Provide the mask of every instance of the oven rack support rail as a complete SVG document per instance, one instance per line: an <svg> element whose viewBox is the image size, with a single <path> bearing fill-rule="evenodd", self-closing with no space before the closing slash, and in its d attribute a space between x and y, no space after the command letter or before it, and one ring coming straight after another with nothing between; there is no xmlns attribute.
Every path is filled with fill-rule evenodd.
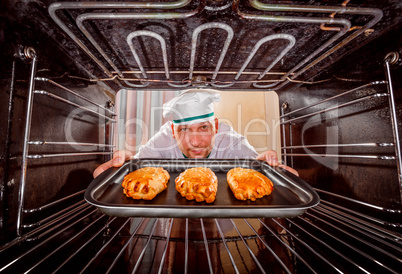
<svg viewBox="0 0 402 274"><path fill-rule="evenodd" d="M390 67L392 58L392 54L398 53L389 53L384 60L386 80L380 81L375 81L358 87L326 99L314 103L309 105L286 113L288 106L286 102L282 105L281 110L280 123L282 130L282 154L285 165L287 164L287 157L291 157L291 161L295 157L319 157L352 158L366 159L391 160L396 162L400 194L400 201L402 204L402 173L401 169L402 165L400 141L397 115ZM291 132L292 123L312 117L316 115L335 110L369 100L375 100L382 97L387 97L392 127L393 140L386 142L366 142L346 144L310 144L294 146L292 144L287 145L285 135L285 126L288 125L289 129L289 136L291 137ZM394 155L383 155L379 154L375 155L341 154L332 154L328 153L322 154L312 153L311 148L330 148L333 147L375 147L379 148L394 147ZM341 104L339 104L299 116L295 116L295 113L326 103L368 87L380 86L378 85L386 85L387 89L386 93L382 92L376 93L358 98ZM294 149L304 149L306 153L293 153ZM290 137L291 144L293 140Z"/></svg>
<svg viewBox="0 0 402 274"><path fill-rule="evenodd" d="M36 72L38 57L35 50L30 47L26 47L21 57L31 61L31 67L27 103L27 107L24 134L24 139L22 155L21 174L21 182L19 188L17 226L17 235L22 236L23 220L23 214L32 211L39 211L42 209L25 209L23 208L28 165L28 159L35 159L59 157L79 157L91 155L110 155L112 151L79 152L51 154L29 154L29 146L31 145L35 146L54 145L70 146L76 149L82 147L97 147L105 149L110 149L114 147L113 145L103 144L83 143L72 141L64 142L58 141L36 140L30 140L30 135L32 120L32 115L34 104L34 95L39 94L46 95L50 98L57 100L98 116L104 118L105 123L109 121L114 124L116 121L113 117L117 115L113 111L102 106L70 89L63 86L52 80L45 78L36 77ZM35 90L35 81L45 82L62 89L77 98L87 102L101 110L102 111L94 110L82 105L61 97L48 91L40 90ZM41 208L45 208L52 205L52 203ZM62 199L54 203L59 203L65 199ZM109 117L101 112L108 113Z"/></svg>
<svg viewBox="0 0 402 274"><path fill-rule="evenodd" d="M394 94L393 87L392 83L391 70L390 66L396 62L394 57L398 55L397 60L399 59L399 54L394 52L387 55L384 60L384 64L387 82L387 87L389 95L389 101L391 116L392 127L393 131L393 135L395 146L395 152L397 160L398 179L400 184L400 188L401 202L402 204L402 165L400 141L397 116L396 111L395 99Z"/></svg>
<svg viewBox="0 0 402 274"><path fill-rule="evenodd" d="M212 22L199 26L194 30L191 42L191 57L189 61L189 77L180 81L175 81L170 78L170 73L178 73L187 74L187 71L169 71L166 50L166 41L160 34L149 31L137 31L129 34L126 39L140 71L130 71L129 73L139 73L144 78L126 78L123 71L115 64L113 56L109 56L107 49L103 48L84 25L84 21L107 20L137 20L142 19L157 20L184 19L195 16L205 9L211 9L207 5L205 0L201 0L197 8L187 12L170 12L172 10L188 6L192 1L186 0L167 3L141 2L134 3L110 2L106 3L96 2L59 2L51 4L48 9L49 14L56 24L96 63L108 78L102 79L91 79L95 81L113 81L124 89L124 84L128 87L143 88L154 82L166 82L169 87L187 87L199 78L193 76L194 64L198 33L209 28L221 28L227 32L227 38L222 49L220 57L212 74L211 80L203 83L218 88L226 88L242 82L252 83L255 88L279 90L291 82L298 81L296 78L368 30L382 18L383 13L380 9L350 7L299 5L282 5L261 3L257 0L249 0L249 4L256 10L264 12L285 12L289 13L298 12L304 14L347 14L361 16L370 16L371 18L364 26L358 27L356 31L349 20L343 18L281 15L258 15L241 11L239 6L240 0L234 0L231 5L234 15L244 19L278 23L285 22L289 23L320 24L323 31L331 31L336 33L290 70L282 74L279 80L268 80L263 78L277 62L281 60L296 43L294 38L287 34L276 34L282 37L266 37L257 42L239 70L240 71L223 71L222 74L237 74L231 81L219 81L217 77L229 45L233 37L233 30L229 25L216 22ZM132 38L138 35L150 36L160 41L161 54L163 57L164 71L155 71L152 73L165 74L165 80L149 78L132 45ZM286 39L290 42L277 56L275 60L254 80L240 81L239 78L258 49L260 45L272 39ZM58 11L80 10L84 9L83 13L79 14L75 20L75 26L86 39L81 39L75 34L71 26L67 26L58 16ZM150 9L169 10L169 12L149 13L133 12L120 12L123 9ZM105 12L87 12L91 10L105 10L110 8L120 11L111 13ZM322 27L326 24L335 24L343 27ZM354 30L351 35L346 35L350 30ZM141 82L137 84L130 81Z"/></svg>
<svg viewBox="0 0 402 274"><path fill-rule="evenodd" d="M287 123L289 126L296 121L311 117L320 114L365 101L383 97L390 97L389 93L377 93L359 98L342 104L337 104L332 107L327 108L303 115L285 120L285 117L289 116L295 113L330 101L340 97L362 89L371 86L386 84L388 83L385 81L376 81L356 88L326 99L320 101L305 107L294 110L288 113L282 112L280 117L281 121L280 123L283 128ZM284 152L283 156L311 156L310 154L292 153L287 153L288 150L304 148L305 149L323 147L321 148L334 147L359 147L357 146L366 147L394 147L396 143L390 142L375 143L373 142L345 144L319 144L311 145L291 146L287 146L285 141L282 149ZM382 155L351 155L329 154L315 154L312 156L331 157L342 158L340 157L352 158L375 159L388 160L394 160L398 158L396 156ZM285 103L281 108L287 107Z"/></svg>

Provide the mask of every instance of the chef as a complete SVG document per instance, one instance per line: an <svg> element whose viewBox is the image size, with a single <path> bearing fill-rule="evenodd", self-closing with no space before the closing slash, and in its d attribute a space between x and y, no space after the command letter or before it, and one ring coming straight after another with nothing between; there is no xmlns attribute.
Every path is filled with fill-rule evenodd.
<svg viewBox="0 0 402 274"><path fill-rule="evenodd" d="M96 177L110 167L119 167L123 165L125 161L131 158L165 158L169 159L192 158L225 159L255 159L265 161L272 166L279 166L297 175L297 171L287 166L279 164L276 152L271 150L258 154L245 137L234 131L232 127L224 123L220 123L214 114L214 102L220 101L220 95L217 91L205 89L200 90L196 89L190 89L169 101L163 105L163 117L173 119L164 124L158 133L153 136L146 144L141 146L135 155L130 151L121 150L114 153L113 159L101 165L94 171L93 176Z"/></svg>

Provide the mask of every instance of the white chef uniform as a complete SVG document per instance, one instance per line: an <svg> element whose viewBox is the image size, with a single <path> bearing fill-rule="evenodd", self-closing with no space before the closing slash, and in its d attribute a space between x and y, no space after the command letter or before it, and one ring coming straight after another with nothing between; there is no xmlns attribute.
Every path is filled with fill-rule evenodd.
<svg viewBox="0 0 402 274"><path fill-rule="evenodd" d="M211 159L232 159L255 158L258 154L255 150L249 143L246 138L235 131L228 125L224 123L219 123L218 133L215 137L215 141L214 146L208 158ZM160 131L151 138L145 145L141 146L138 152L133 158L161 158L176 159L185 158L185 157L177 145L176 141L173 137L171 126L172 122L167 122L161 127Z"/></svg>
<svg viewBox="0 0 402 274"><path fill-rule="evenodd" d="M206 121L214 121L214 102L220 101L220 93L214 90L204 89L191 89L185 91L178 96L163 105L163 117L171 117L174 125L182 125L205 122ZM258 154L252 146L248 142L246 138L234 131L232 127L224 123L219 123L218 132L215 136L215 141L214 146L208 158L215 159L226 159L255 158ZM172 122L167 122L161 128L159 132L148 141L145 145L141 146L134 158L167 158L169 159L186 158L179 148L176 141L173 137L171 126Z"/></svg>

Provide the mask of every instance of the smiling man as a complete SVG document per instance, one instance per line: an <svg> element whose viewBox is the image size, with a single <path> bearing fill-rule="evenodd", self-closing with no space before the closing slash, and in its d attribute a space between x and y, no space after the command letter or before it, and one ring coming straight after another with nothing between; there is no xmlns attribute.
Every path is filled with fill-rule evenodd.
<svg viewBox="0 0 402 274"><path fill-rule="evenodd" d="M187 158L208 158L213 148L215 134L217 134L219 126L216 118L214 124L210 122L205 122L187 125L182 125L176 126L172 124L172 132L173 136L176 140L179 148L183 154Z"/></svg>
<svg viewBox="0 0 402 274"><path fill-rule="evenodd" d="M273 166L279 166L297 175L297 171L291 168L278 163L277 155L275 151L271 150L258 154L245 137L234 131L232 127L224 123L220 123L214 114L214 102L220 101L220 96L217 91L205 89L200 90L192 89L182 93L168 102L163 107L163 117L172 117L172 120L164 124L158 133L149 140L145 145L141 146L137 154L133 155L131 151L118 151L114 153L113 159L99 166L94 172L94 178L105 170L113 166L118 167L131 157L138 158L165 158L169 159L192 158L227 159L255 159L262 160Z"/></svg>

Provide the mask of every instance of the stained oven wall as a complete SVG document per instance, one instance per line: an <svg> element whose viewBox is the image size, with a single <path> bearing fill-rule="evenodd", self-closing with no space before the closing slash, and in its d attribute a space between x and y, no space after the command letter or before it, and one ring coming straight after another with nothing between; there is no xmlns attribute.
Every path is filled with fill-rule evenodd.
<svg viewBox="0 0 402 274"><path fill-rule="evenodd" d="M0 159L1 207L0 216L1 244L16 237L16 225L19 208L22 154L27 106L27 101L31 68L31 60L19 57L19 53L26 46L32 47L37 52L38 60L36 77L44 77L55 81L98 104L103 106L114 99L114 92L108 86L78 79L81 75L84 80L86 75L78 71L73 63L57 45L54 41L50 40L43 32L31 31L30 22L17 23L18 18L14 16L1 16L1 27L0 56L1 61L0 72ZM83 190L88 186L92 179L92 173L96 166L107 159L108 155L91 155L85 156L78 155L66 157L43 157L39 159L28 159L27 177L25 190L24 209L37 209L52 202ZM100 116L86 111L77 111L77 107L42 94L34 94L31 129L29 140L34 141L101 143L109 142L110 123ZM28 155L44 155L64 153L83 153L101 151L108 151L96 146L54 145L28 145ZM47 91L72 102L98 111L97 108L66 91L46 81L35 81L35 90ZM35 223L40 214L42 218L51 212L39 212L31 214L25 214L25 224ZM62 202L54 212L64 207Z"/></svg>
<svg viewBox="0 0 402 274"><path fill-rule="evenodd" d="M396 161L353 157L355 155L395 156L395 147L368 147L355 145L351 147L340 147L306 148L287 150L287 153L298 154L306 154L311 156L301 156L287 157L288 163L293 165L300 172L301 177L317 188L329 191L371 204L388 208L400 208L401 200L401 187L399 182ZM289 119L335 107L362 97L388 92L385 84L369 84L386 79L383 59L388 53L393 51L400 52L401 38L401 30L399 26L373 43L364 47L355 54L345 57L335 68L328 72L320 75L320 79L329 79L326 83L311 85L305 85L286 92L280 93L280 104L288 103L288 108L285 113L307 106L362 86L367 86L349 94L327 102L301 111L285 118ZM286 144L294 146L329 144L389 143L394 143L388 97L381 96L324 112L286 124ZM399 135L401 133L401 63L391 66L396 105L396 111L398 118ZM330 157L331 154L345 155L341 157ZM316 154L327 156L314 156Z"/></svg>

